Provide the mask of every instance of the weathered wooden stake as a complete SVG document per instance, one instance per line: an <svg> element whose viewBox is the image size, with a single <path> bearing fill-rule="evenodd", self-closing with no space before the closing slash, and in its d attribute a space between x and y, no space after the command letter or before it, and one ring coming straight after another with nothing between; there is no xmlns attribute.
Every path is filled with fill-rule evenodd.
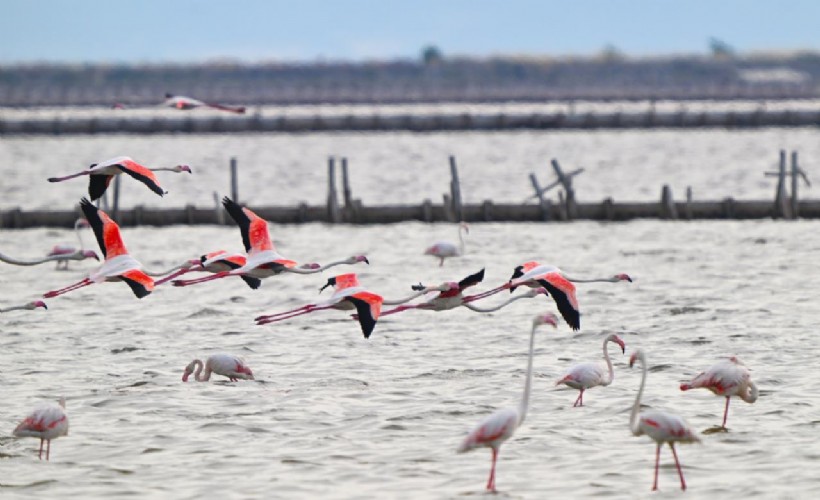
<svg viewBox="0 0 820 500"><path fill-rule="evenodd" d="M778 175L778 180L775 199L775 216L790 219L791 217L791 212L786 191L786 150L780 150L780 157Z"/></svg>
<svg viewBox="0 0 820 500"><path fill-rule="evenodd" d="M462 201L459 178L458 174L455 157L451 155L449 158L451 174L451 196L453 220L455 222L463 220Z"/></svg>
<svg viewBox="0 0 820 500"><path fill-rule="evenodd" d="M692 205L693 195L691 186L687 186L686 192L686 196L685 215L688 220L692 220L693 216L692 211Z"/></svg>
<svg viewBox="0 0 820 500"><path fill-rule="evenodd" d="M678 218L675 204L673 198L671 188L667 185L662 185L661 202L660 212L661 218L675 220Z"/></svg>
<svg viewBox="0 0 820 500"><path fill-rule="evenodd" d="M341 160L342 177L343 185L343 193L345 208L352 209L352 201L351 192L348 175L348 163L346 157L342 157Z"/></svg>
<svg viewBox="0 0 820 500"><path fill-rule="evenodd" d="M115 176L113 192L113 201L112 218L117 222L119 215L119 208L120 186L121 175Z"/></svg>
<svg viewBox="0 0 820 500"><path fill-rule="evenodd" d="M791 154L791 215L795 218L799 217L798 188L798 179L800 170L798 166L798 155L797 151L792 151Z"/></svg>
<svg viewBox="0 0 820 500"><path fill-rule="evenodd" d="M214 191L213 193L214 207L214 218L215 222L219 225L224 225L225 223L224 213L220 198L218 192Z"/></svg>
<svg viewBox="0 0 820 500"><path fill-rule="evenodd" d="M341 222L341 213L339 207L337 196L335 174L335 160L333 157L329 157L328 162L328 190L327 201L328 221L332 223L337 223Z"/></svg>
<svg viewBox="0 0 820 500"><path fill-rule="evenodd" d="M567 220L573 220L577 215L577 208L574 190L572 186L572 176L568 176L564 174L557 159L552 159L551 162L553 168L566 193L565 209Z"/></svg>
<svg viewBox="0 0 820 500"><path fill-rule="evenodd" d="M230 171L231 193L231 198L234 202L239 203L238 192L238 182L237 165L237 161L236 157L231 157L230 162Z"/></svg>
<svg viewBox="0 0 820 500"><path fill-rule="evenodd" d="M615 219L615 215L614 204L612 197L608 197L603 201L602 205L604 216L606 220L611 221Z"/></svg>
<svg viewBox="0 0 820 500"><path fill-rule="evenodd" d="M433 216L432 201L428 198L423 201L422 207L422 217L425 222L433 222Z"/></svg>

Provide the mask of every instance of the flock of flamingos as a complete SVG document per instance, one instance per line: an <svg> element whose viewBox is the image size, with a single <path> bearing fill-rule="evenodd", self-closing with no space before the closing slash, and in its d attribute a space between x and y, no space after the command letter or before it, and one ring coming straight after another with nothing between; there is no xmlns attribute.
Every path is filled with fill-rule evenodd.
<svg viewBox="0 0 820 500"><path fill-rule="evenodd" d="M96 253L82 248L81 229L90 225L102 253L103 263L79 282L44 294L43 298L52 298L88 286L108 281L126 283L138 299L149 295L155 287L170 281L173 286L188 286L233 276L240 278L252 289L260 287L262 279L285 273L313 274L341 264L369 263L365 256L358 255L323 265L315 263L299 264L280 255L272 243L265 220L226 197L222 205L240 229L246 253L230 253L222 250L206 253L161 273L148 272L128 252L115 221L91 202L103 195L114 176L124 173L140 181L160 196L166 194L153 171L191 172L189 167L182 165L171 168L148 168L127 157L118 157L71 175L48 179L57 182L83 176L89 176L89 197L81 200L80 207L85 217L75 225L81 248L58 246L46 257L33 260L19 260L0 254L0 261L16 265L32 265L52 261L60 263L88 258L100 259ZM516 300L544 295L552 298L561 316L573 330L580 330L580 310L573 282L632 282L626 273L598 279L577 279L550 265L528 262L515 268L509 281L489 290L472 295L464 295L467 289L480 283L484 277L484 269L459 281L447 282L434 286L412 285L413 294L392 301L361 286L355 273L340 274L329 279L323 287L333 287L333 294L325 301L308 304L293 310L258 316L255 320L259 325L280 321L317 311L332 309L352 312L365 338L370 337L380 317L412 309L442 311L462 306L479 313L494 311ZM456 451L464 452L483 447L491 448L492 461L486 489L496 491L495 469L499 449L524 421L528 408L532 379L534 339L537 327L544 325L557 326L558 317L551 312L534 317L530 334L527 370L522 398L519 405L498 410L484 419L466 437ZM630 416L630 430L636 436L647 435L656 442L653 490L657 489L661 446L669 444L683 489L687 487L674 444L701 441L695 432L680 416L657 410L641 410L641 402L647 375L647 360L642 350L631 353L629 364L640 363L643 375ZM751 404L758 398L758 389L751 380L749 370L734 356L712 366L681 386L681 390L705 388L726 399L721 428L725 430L730 400L734 395ZM45 457L49 460L51 440L67 434L69 426L64 401L61 397L59 403L38 407L15 428L14 435L40 438L40 459L46 443ZM577 364L556 382L580 391L573 406L582 406L585 390L611 384L614 374L607 348L610 343L616 344L625 354L625 342L612 333L603 340L605 366L599 363ZM204 363L197 359L185 367L182 382L192 375L196 381L208 381L212 373L227 377L232 381L254 378L252 370L239 358L226 354L211 355ZM464 236L470 227L463 223L459 227L459 243L439 242L428 248L425 253L436 257L442 266L446 258L460 256L464 251ZM506 290L513 293L520 286L528 289L493 307L478 307L476 302ZM3 313L19 309L30 310L47 306L42 300L0 310ZM197 271L211 274L188 280L176 279L184 274ZM382 306L397 306L383 312Z"/></svg>

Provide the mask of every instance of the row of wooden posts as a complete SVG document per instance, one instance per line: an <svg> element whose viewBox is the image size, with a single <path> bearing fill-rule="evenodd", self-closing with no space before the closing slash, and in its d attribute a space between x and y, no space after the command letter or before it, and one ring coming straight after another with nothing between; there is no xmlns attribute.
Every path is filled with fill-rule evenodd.
<svg viewBox="0 0 820 500"><path fill-rule="evenodd" d="M691 187L687 188L685 202L675 202L670 186L663 185L659 202L616 202L610 197L598 203L579 203L572 180L584 172L583 167L565 173L557 159L551 159L551 166L556 179L542 187L535 172L529 176L535 194L516 204L499 204L486 200L479 204L464 204L456 160L452 155L449 160L451 178L448 193L443 193L440 205L427 198L419 205L367 206L352 195L347 158L328 158L328 191L325 206L309 206L305 202L293 207L252 207L257 214L273 223L297 223L314 222L367 224L394 223L414 220L428 222L489 221L541 222L583 220L621 221L639 218L692 219L820 218L820 201L799 201L798 196L799 179L810 185L806 172L799 166L797 151L791 152L791 169L787 169L787 151L781 151L778 171L764 173L778 178L774 201L741 201L728 197L718 201L694 201ZM228 224L218 194L214 192L214 206L210 208L197 208L192 205L177 209L150 209L140 206L127 211L120 208L120 176L116 176L113 187L111 204L106 195L101 201L102 208L123 226L141 225L208 224ZM23 211L19 209L0 212L0 228L54 227L72 227L79 214L79 208L72 211ZM230 158L230 190L232 199L239 201L239 170L236 158ZM336 168L338 164L341 172L341 200L338 194ZM560 187L556 202L546 196L548 192ZM791 176L791 195L786 189Z"/></svg>

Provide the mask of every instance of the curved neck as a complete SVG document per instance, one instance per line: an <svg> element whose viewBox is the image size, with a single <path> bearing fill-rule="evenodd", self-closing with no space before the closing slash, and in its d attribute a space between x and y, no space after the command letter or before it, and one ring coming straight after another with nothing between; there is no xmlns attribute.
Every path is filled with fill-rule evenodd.
<svg viewBox="0 0 820 500"><path fill-rule="evenodd" d="M389 300L385 299L382 303L384 305L398 305L403 304L423 295L431 291L426 288L421 290L417 291L410 295L406 297L401 299Z"/></svg>
<svg viewBox="0 0 820 500"><path fill-rule="evenodd" d="M143 272L148 275L154 277L161 277L173 273L173 272L191 267L191 263L187 261L183 263L172 268L160 272L156 272L149 270L143 269Z"/></svg>
<svg viewBox="0 0 820 500"><path fill-rule="evenodd" d="M64 260L66 256L55 255L34 260L29 261L27 260L19 260L9 256L0 253L0 261L10 264L14 265L25 266L31 266L55 260Z"/></svg>
<svg viewBox="0 0 820 500"><path fill-rule="evenodd" d="M14 306L6 308L0 308L0 313L10 312L10 311L27 309L27 305L17 305L19 306Z"/></svg>
<svg viewBox="0 0 820 500"><path fill-rule="evenodd" d="M459 226L458 237L459 235L459 246L460 254L464 256L465 250L465 243L464 239L463 234L465 230L463 226Z"/></svg>
<svg viewBox="0 0 820 500"><path fill-rule="evenodd" d="M521 294L512 297L505 301L495 306L491 307L484 308L476 306L468 302L462 304L469 309L476 312L484 313L493 312L498 310L517 300L524 298L530 298L530 296L525 294Z"/></svg>
<svg viewBox="0 0 820 500"><path fill-rule="evenodd" d="M201 377L200 375L204 366L202 361L198 359L194 360L195 367L194 377L196 381L200 382L209 380L210 371L206 372L205 376Z"/></svg>
<svg viewBox="0 0 820 500"><path fill-rule="evenodd" d="M178 172L178 170L174 167L157 167L153 168L149 168L148 170L153 171L169 171Z"/></svg>
<svg viewBox="0 0 820 500"><path fill-rule="evenodd" d="M604 282L609 282L613 283L621 280L616 277L602 278L578 278L570 277L564 274L563 276L568 280L575 283L581 283Z"/></svg>
<svg viewBox="0 0 820 500"><path fill-rule="evenodd" d="M612 363L607 349L608 343L611 341L608 337L603 344L603 352L605 361L607 365L608 371L608 379L604 381L602 385L607 386L611 384L614 378L614 371Z"/></svg>
<svg viewBox="0 0 820 500"><path fill-rule="evenodd" d="M329 264L322 265L314 269L307 269L294 267L292 268L285 268L285 271L288 272L300 274L310 274L319 273L327 269L338 265L350 263L349 259L345 259L328 263Z"/></svg>
<svg viewBox="0 0 820 500"><path fill-rule="evenodd" d="M640 404L648 372L643 354L638 357L642 368L642 378L639 390L632 409L630 417L630 429L633 435L640 435L638 417L640 411Z"/></svg>
<svg viewBox="0 0 820 500"><path fill-rule="evenodd" d="M758 399L759 393L758 388L754 382L750 381L749 382L748 390L742 394L738 394L745 402L750 403L754 403Z"/></svg>
<svg viewBox="0 0 820 500"><path fill-rule="evenodd" d="M528 408L531 389L532 374L534 350L534 338L537 325L534 324L531 331L529 347L528 362L527 370L524 389L522 399L519 406L519 416L518 425L520 426L525 419Z"/></svg>

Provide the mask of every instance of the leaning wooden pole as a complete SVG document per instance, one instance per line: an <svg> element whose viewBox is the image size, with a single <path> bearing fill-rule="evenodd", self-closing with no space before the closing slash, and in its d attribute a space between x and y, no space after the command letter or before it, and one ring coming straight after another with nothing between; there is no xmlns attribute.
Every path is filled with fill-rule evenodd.
<svg viewBox="0 0 820 500"><path fill-rule="evenodd" d="M236 157L231 157L230 162L230 174L231 194L231 198L234 202L239 203L238 190L238 170L237 161Z"/></svg>
<svg viewBox="0 0 820 500"><path fill-rule="evenodd" d="M328 184L327 207L327 217L329 222L334 223L338 223L342 221L341 214L338 201L336 185L335 168L335 157L329 157L328 162Z"/></svg>
<svg viewBox="0 0 820 500"><path fill-rule="evenodd" d="M460 183L455 157L451 155L449 159L451 175L451 194L452 212L456 222L463 220L463 210Z"/></svg>
<svg viewBox="0 0 820 500"><path fill-rule="evenodd" d="M800 169L798 165L798 155L797 151L792 151L791 154L791 212L792 217L796 218L799 217L798 185L800 173Z"/></svg>

